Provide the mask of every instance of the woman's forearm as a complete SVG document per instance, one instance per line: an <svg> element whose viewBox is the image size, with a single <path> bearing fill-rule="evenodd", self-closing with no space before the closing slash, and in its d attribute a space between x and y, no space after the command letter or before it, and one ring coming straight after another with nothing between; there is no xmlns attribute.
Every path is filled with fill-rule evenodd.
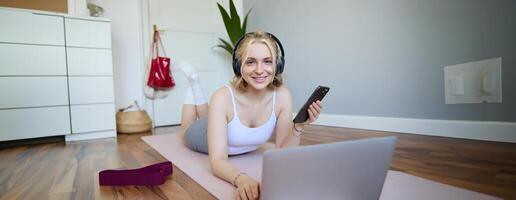
<svg viewBox="0 0 516 200"><path fill-rule="evenodd" d="M299 131L297 131L293 128L292 128L288 130L288 134L287 135L279 146L279 148L284 148L288 147L299 146L301 137L299 136L303 133ZM294 125L293 123L292 125Z"/></svg>
<svg viewBox="0 0 516 200"><path fill-rule="evenodd" d="M218 177L232 184L236 176L241 173L238 169L225 160L214 160L210 162L210 166L213 174Z"/></svg>

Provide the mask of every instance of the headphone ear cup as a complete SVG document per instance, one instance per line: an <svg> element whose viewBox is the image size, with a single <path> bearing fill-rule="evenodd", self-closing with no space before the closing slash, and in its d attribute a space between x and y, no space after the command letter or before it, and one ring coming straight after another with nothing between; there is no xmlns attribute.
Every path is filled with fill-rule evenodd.
<svg viewBox="0 0 516 200"><path fill-rule="evenodd" d="M236 43L233 50L232 57L232 63L233 69L235 76L240 77L241 75L241 70L240 72L241 66L240 59L236 57L236 52L238 49L242 40L250 33L246 33L241 37L239 39Z"/></svg>
<svg viewBox="0 0 516 200"><path fill-rule="evenodd" d="M284 61L283 57L279 57L281 58L278 58L278 60L276 64L276 74L280 74L283 73L284 65Z"/></svg>
<svg viewBox="0 0 516 200"><path fill-rule="evenodd" d="M284 50L282 45L278 38L273 35L274 34L268 33L270 37L274 40L279 48L280 54L277 59L276 66L276 74L279 74L283 73L285 61L284 58Z"/></svg>
<svg viewBox="0 0 516 200"><path fill-rule="evenodd" d="M233 71L236 76L239 77L241 76L241 72L240 71L241 65L239 59L236 59L236 57L233 61Z"/></svg>

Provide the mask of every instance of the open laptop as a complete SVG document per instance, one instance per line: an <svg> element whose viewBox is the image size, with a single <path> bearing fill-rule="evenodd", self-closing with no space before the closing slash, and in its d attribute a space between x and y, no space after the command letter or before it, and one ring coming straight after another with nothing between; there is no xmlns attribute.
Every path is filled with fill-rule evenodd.
<svg viewBox="0 0 516 200"><path fill-rule="evenodd" d="M322 199L357 200L375 200L379 199L395 147L396 136L347 141L327 144L305 146L285 149L267 151L264 156L260 198L264 200L274 200L279 199L283 200L294 199L298 200L303 199L318 200Z"/></svg>

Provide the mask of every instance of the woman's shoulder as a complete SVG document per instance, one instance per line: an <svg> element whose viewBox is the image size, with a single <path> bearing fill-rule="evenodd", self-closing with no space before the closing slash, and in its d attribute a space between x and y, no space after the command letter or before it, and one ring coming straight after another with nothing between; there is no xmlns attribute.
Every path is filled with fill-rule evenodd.
<svg viewBox="0 0 516 200"><path fill-rule="evenodd" d="M228 88L226 87L228 86L223 86L214 91L214 93L212 95L212 100L221 101L223 102L228 100L232 98L230 98L230 93Z"/></svg>
<svg viewBox="0 0 516 200"><path fill-rule="evenodd" d="M287 88L284 84L276 88L277 96L277 100L280 104L291 103L291 94L288 88Z"/></svg>
<svg viewBox="0 0 516 200"><path fill-rule="evenodd" d="M276 88L277 94L282 96L286 96L290 97L291 94L289 89L285 86L287 85L285 85L284 84Z"/></svg>
<svg viewBox="0 0 516 200"><path fill-rule="evenodd" d="M231 106L231 101L232 103L231 97L229 91L227 87L223 86L214 91L214 92L211 96L210 103L209 108L210 106L210 113L212 110L219 113L220 114L224 113L224 115L230 115L232 107Z"/></svg>

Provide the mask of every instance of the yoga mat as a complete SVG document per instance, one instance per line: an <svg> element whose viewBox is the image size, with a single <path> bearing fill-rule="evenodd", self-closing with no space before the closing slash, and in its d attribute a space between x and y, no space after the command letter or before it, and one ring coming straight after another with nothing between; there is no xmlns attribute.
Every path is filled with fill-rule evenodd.
<svg viewBox="0 0 516 200"><path fill-rule="evenodd" d="M179 134L175 133L167 134L147 136L141 138L164 157L171 162L218 199L234 199L234 186L231 184L213 175L210 169L208 155L192 151L185 146L180 140ZM261 180L262 157L263 153L266 149L274 148L274 145L270 143L266 143L260 147L257 151L241 155L229 157L229 160L232 164L243 172L257 180Z"/></svg>
<svg viewBox="0 0 516 200"><path fill-rule="evenodd" d="M413 199L422 200L496 200L501 199L473 191L452 186L433 181L408 174L402 172L389 170L385 181L380 200L415 200Z"/></svg>
<svg viewBox="0 0 516 200"><path fill-rule="evenodd" d="M207 155L195 152L190 150L180 142L179 134L175 133L171 134L167 134L147 136L141 138L163 156L171 162L218 199L234 199L234 187L230 184L220 179L213 175L210 169ZM421 178L401 172L389 170L380 199L383 200L411 200L415 199L422 200L437 200L441 199L466 200L493 200L497 198L476 192L444 184ZM268 143L261 146L260 149L254 152L242 155L229 157L229 160L233 165L257 180L261 180L262 156L264 151L268 149L275 148L273 144Z"/></svg>

